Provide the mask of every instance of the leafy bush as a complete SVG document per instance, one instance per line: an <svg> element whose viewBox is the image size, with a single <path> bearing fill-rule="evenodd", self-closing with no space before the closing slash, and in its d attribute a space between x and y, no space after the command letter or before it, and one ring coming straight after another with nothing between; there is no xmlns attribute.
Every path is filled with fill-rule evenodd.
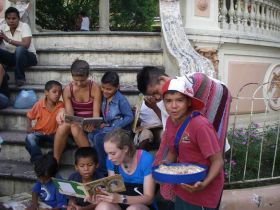
<svg viewBox="0 0 280 210"><path fill-rule="evenodd" d="M36 0L36 23L44 29L55 30L75 30L75 21L80 10L86 12L91 22L91 30L95 30L98 26L99 22L98 12L99 6L99 0L55 0L57 1L49 0ZM110 0L110 20L111 30L145 31L152 31L152 25L154 22L154 17L157 16L158 6L157 0Z"/></svg>
<svg viewBox="0 0 280 210"><path fill-rule="evenodd" d="M272 170L277 139L279 138L278 127L271 127L261 128L256 124L252 123L246 128L230 129L228 133L228 139L231 146L232 157L230 160L230 152L226 153L225 166L226 179L228 179L230 174L230 181L242 181L246 180L257 179L258 175L259 164L260 162L260 171L259 178L267 178L272 176ZM280 151L279 144L276 153L275 167L273 176L280 176ZM246 173L244 178L245 163L246 165ZM248 153L248 157L246 163L246 153ZM261 152L262 156L260 159L260 153Z"/></svg>

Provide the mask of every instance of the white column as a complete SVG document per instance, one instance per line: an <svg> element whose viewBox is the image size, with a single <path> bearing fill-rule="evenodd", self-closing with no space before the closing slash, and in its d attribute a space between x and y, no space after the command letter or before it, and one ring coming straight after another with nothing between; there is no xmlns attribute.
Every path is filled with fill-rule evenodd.
<svg viewBox="0 0 280 210"><path fill-rule="evenodd" d="M180 0L180 6L183 8L180 8L184 28L189 29L200 29L212 31L220 31L218 19L219 13L219 1L215 0Z"/></svg>
<svg viewBox="0 0 280 210"><path fill-rule="evenodd" d="M34 32L36 31L36 0L32 0L31 3L31 8L29 14L30 23L31 31Z"/></svg>
<svg viewBox="0 0 280 210"><path fill-rule="evenodd" d="M110 5L109 0L99 0L99 31L110 31L109 24Z"/></svg>

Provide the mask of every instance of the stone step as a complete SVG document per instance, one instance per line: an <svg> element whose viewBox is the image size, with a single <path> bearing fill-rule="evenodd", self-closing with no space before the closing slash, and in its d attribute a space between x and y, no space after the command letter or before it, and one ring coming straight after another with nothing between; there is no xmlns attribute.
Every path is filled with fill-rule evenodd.
<svg viewBox="0 0 280 210"><path fill-rule="evenodd" d="M72 77L70 71L70 65L57 66L57 65L53 66L45 65L43 66L36 66L29 68L25 70L26 78L26 84L44 84L50 80L55 80L59 81L63 84L67 84L72 81ZM90 78L100 83L101 79L103 75L106 71L113 71L117 72L120 78L120 84L136 83L136 76L138 72L142 70L142 66L90 66ZM15 83L14 74L12 69L8 69L8 73L10 77L10 83Z"/></svg>
<svg viewBox="0 0 280 210"><path fill-rule="evenodd" d="M30 160L30 156L26 149L25 148L25 141L26 133L23 131L14 130L10 131L0 131L0 136L3 138L4 142L2 145L2 148L0 154L0 161L8 160L11 161L20 161L29 162ZM60 164L64 166L74 165L74 155L76 148L75 146L68 146L65 150L62 156ZM44 154L54 149L50 146L45 146L41 149Z"/></svg>
<svg viewBox="0 0 280 210"><path fill-rule="evenodd" d="M34 172L33 167L31 163L20 161L14 161L7 160L3 161L0 161L0 195L9 195L17 193L26 192L31 192L32 187L34 184L36 180L36 176ZM59 174L64 178L68 178L69 175L75 170L73 166L64 166L59 170Z"/></svg>
<svg viewBox="0 0 280 210"><path fill-rule="evenodd" d="M16 87L14 84L10 84L9 86L11 91L11 95L10 100L11 98L11 103L12 105L15 99L15 98L21 90L34 90L37 96L37 98L42 98L44 95L44 85L25 85L20 87ZM120 86L120 90L124 96L126 96L131 106L133 106L137 103L138 97L139 92L135 84L125 84ZM69 83L65 83L63 85L67 84Z"/></svg>
<svg viewBox="0 0 280 210"><path fill-rule="evenodd" d="M139 65L144 65L163 66L163 55L161 49L142 50L128 49L109 49L91 50L79 48L80 49L49 48L45 49L39 48L37 50L38 57L39 55L38 65L70 65L77 58L85 60L91 65L128 65L132 66Z"/></svg>
<svg viewBox="0 0 280 210"><path fill-rule="evenodd" d="M144 50L157 49L161 49L161 38L160 33L154 32L112 32L108 33L94 32L42 32L33 35L36 48L46 49L47 48L57 48L70 49L70 50L78 48L91 49L117 49L115 48L124 49L140 49Z"/></svg>

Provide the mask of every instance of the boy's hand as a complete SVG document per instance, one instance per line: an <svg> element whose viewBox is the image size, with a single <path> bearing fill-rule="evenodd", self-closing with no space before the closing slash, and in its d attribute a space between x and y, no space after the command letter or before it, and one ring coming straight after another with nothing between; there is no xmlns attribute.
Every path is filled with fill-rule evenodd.
<svg viewBox="0 0 280 210"><path fill-rule="evenodd" d="M64 113L65 113L64 109L61 109L58 113L56 117L56 120L59 125L61 125L64 121Z"/></svg>
<svg viewBox="0 0 280 210"><path fill-rule="evenodd" d="M207 186L204 186L203 182L197 181L199 182L197 182L193 185L186 184L182 184L180 185L183 189L188 191L192 193L194 192L201 191Z"/></svg>
<svg viewBox="0 0 280 210"><path fill-rule="evenodd" d="M121 203L121 195L116 193L110 193L106 191L102 190L102 194L97 194L96 196L96 200L99 201L103 201L111 203Z"/></svg>
<svg viewBox="0 0 280 210"><path fill-rule="evenodd" d="M145 96L144 98L145 104L146 106L154 110L156 107L157 109L157 103L156 105L157 102L155 98L151 96Z"/></svg>

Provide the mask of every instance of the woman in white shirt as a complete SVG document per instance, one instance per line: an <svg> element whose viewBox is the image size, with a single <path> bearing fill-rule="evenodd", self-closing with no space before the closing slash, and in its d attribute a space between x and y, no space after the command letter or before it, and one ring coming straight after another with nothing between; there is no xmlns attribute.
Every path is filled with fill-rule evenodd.
<svg viewBox="0 0 280 210"><path fill-rule="evenodd" d="M15 78L17 87L24 85L26 80L24 70L27 67L36 65L37 63L36 51L32 41L32 34L29 26L25 23L19 21L20 19L19 11L13 7L9 7L5 12L5 17L6 23L0 26L0 40L4 45L5 49L0 49L0 64L7 66L10 66L14 67Z"/></svg>

